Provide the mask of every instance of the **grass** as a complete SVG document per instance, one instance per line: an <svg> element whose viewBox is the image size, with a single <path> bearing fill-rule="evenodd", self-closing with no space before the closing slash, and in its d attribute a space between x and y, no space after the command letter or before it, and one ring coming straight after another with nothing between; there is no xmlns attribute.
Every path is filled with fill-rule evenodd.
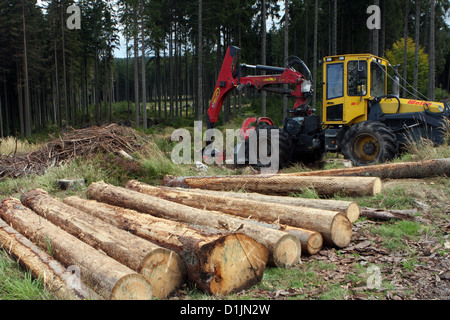
<svg viewBox="0 0 450 320"><path fill-rule="evenodd" d="M51 293L44 288L41 279L37 279L27 270L21 267L19 263L4 251L0 249L0 300L45 300L54 299Z"/></svg>

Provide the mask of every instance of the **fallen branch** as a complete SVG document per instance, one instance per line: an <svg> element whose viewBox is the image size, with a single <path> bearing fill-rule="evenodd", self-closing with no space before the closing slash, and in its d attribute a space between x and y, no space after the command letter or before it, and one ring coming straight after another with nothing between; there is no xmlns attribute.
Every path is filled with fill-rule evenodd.
<svg viewBox="0 0 450 320"><path fill-rule="evenodd" d="M412 220L415 218L411 214L418 211L412 210L387 210L364 207L360 209L360 215L369 219L386 221L391 220Z"/></svg>

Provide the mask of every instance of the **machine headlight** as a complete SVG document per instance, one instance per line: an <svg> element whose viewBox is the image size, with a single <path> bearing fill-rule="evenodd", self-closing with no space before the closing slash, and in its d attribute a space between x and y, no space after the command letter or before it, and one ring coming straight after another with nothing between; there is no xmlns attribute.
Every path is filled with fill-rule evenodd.
<svg viewBox="0 0 450 320"><path fill-rule="evenodd" d="M305 93L306 92L310 92L312 87L312 85L311 81L307 80L306 80L302 82L301 87L301 91Z"/></svg>

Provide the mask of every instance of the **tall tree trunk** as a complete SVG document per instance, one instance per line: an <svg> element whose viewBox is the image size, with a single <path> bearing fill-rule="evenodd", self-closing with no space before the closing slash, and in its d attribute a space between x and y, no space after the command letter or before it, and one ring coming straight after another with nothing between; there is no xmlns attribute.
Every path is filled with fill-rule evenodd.
<svg viewBox="0 0 450 320"><path fill-rule="evenodd" d="M433 101L435 98L435 0L430 0L430 22L429 53L429 57L428 88L428 98Z"/></svg>
<svg viewBox="0 0 450 320"><path fill-rule="evenodd" d="M202 73L203 67L203 45L202 22L202 12L203 10L202 5L202 0L199 0L198 3L198 67L197 65L198 71L198 86L197 91L198 89L197 106L197 118L200 122L203 117L203 77Z"/></svg>
<svg viewBox="0 0 450 320"><path fill-rule="evenodd" d="M57 50L56 39L54 42L54 47L55 67L55 95L56 93L55 102L55 109L56 121L60 129L62 127L61 108L60 99L59 84L58 63L57 54Z"/></svg>
<svg viewBox="0 0 450 320"><path fill-rule="evenodd" d="M286 63L289 53L289 40L288 42L289 36L289 0L285 0L285 8L284 29L284 60ZM287 96L283 96L283 117L284 119L287 115L288 100ZM288 89L288 85L284 85L284 89Z"/></svg>
<svg viewBox="0 0 450 320"><path fill-rule="evenodd" d="M409 0L405 0L405 4L404 23L404 29L403 33L404 41L404 45L403 66L403 79L402 86L403 84L402 97L404 98L406 97L407 83L406 85L407 73L407 51L408 31L409 10Z"/></svg>
<svg viewBox="0 0 450 320"><path fill-rule="evenodd" d="M141 29L141 40L142 44L141 51L141 64L142 90L142 98L143 120L143 130L147 129L147 117L146 96L147 92L146 91L146 75L145 42L145 29L144 16L143 18L142 16ZM141 15L143 16L144 6L143 0L141 3Z"/></svg>
<svg viewBox="0 0 450 320"><path fill-rule="evenodd" d="M18 101L19 117L19 121L20 131L21 135L25 135L24 118L23 98L22 79L21 71L18 63L16 64L17 76L17 85Z"/></svg>
<svg viewBox="0 0 450 320"><path fill-rule="evenodd" d="M125 89L125 96L127 103L127 117L128 121L131 121L130 97L129 94L130 93L129 86L129 50L128 52L129 44L129 38L127 34L126 37L126 70Z"/></svg>
<svg viewBox="0 0 450 320"><path fill-rule="evenodd" d="M261 17L261 61L262 65L266 65L266 0L262 0ZM267 94L266 91L262 91L261 96L261 114L263 117L266 116L266 98ZM261 72L264 76L265 72L265 71Z"/></svg>
<svg viewBox="0 0 450 320"><path fill-rule="evenodd" d="M69 126L69 108L68 104L67 87L66 63L65 54L65 32L64 30L65 26L65 22L63 14L64 5L63 7L62 3L60 8L61 18L61 41L62 55L63 77L64 100L65 109L66 127Z"/></svg>
<svg viewBox="0 0 450 320"><path fill-rule="evenodd" d="M23 64L24 74L24 116L25 136L31 136L31 119L30 100L29 87L28 64L27 44L26 35L25 9L25 2L26 1L22 0L22 11L23 33L23 60L24 66Z"/></svg>
<svg viewBox="0 0 450 320"><path fill-rule="evenodd" d="M337 0L333 0L333 8L332 29L332 48L331 53L332 55L336 55L337 53Z"/></svg>
<svg viewBox="0 0 450 320"><path fill-rule="evenodd" d="M138 41L137 18L137 8L133 8L134 14L133 28L134 32L133 36L134 36L134 84L135 106L135 127L139 127L140 123L139 116L140 118L139 105L139 78L138 63L139 65L138 58Z"/></svg>
<svg viewBox="0 0 450 320"><path fill-rule="evenodd" d="M375 28L373 30L373 41L372 46L373 50L372 51L374 55L379 56L379 29ZM374 0L374 5L375 5L379 7L380 3L380 1L378 0Z"/></svg>
<svg viewBox="0 0 450 320"><path fill-rule="evenodd" d="M313 84L314 88L312 106L314 108L316 108L317 94L317 89L316 85L318 84L317 79L317 58L318 54L317 50L318 42L318 0L315 0L314 27L314 42L313 46L314 46L313 52L314 56L313 60Z"/></svg>
<svg viewBox="0 0 450 320"><path fill-rule="evenodd" d="M418 77L419 57L419 53L420 31L420 0L416 0L416 5L415 26L415 50L414 71L414 79L413 85L416 95L418 92Z"/></svg>

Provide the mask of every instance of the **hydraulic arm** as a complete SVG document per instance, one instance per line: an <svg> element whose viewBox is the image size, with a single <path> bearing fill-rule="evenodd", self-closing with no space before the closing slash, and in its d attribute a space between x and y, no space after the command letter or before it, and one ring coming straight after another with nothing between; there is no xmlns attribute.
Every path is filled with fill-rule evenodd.
<svg viewBox="0 0 450 320"><path fill-rule="evenodd" d="M210 104L207 113L207 127L212 128L217 121L224 101L228 94L235 89L241 90L245 87L252 87L261 90L282 94L295 99L294 110L300 114L309 112L308 103L312 93L311 74L309 70L302 60L296 57L289 57L286 68L261 65L257 65L239 64L239 58L240 48L231 45L227 50ZM242 74L245 69L265 71L277 74L243 76ZM305 70L306 76L299 72L292 67L296 64L300 64ZM275 85L283 85L285 84L290 85L291 89L286 89Z"/></svg>

